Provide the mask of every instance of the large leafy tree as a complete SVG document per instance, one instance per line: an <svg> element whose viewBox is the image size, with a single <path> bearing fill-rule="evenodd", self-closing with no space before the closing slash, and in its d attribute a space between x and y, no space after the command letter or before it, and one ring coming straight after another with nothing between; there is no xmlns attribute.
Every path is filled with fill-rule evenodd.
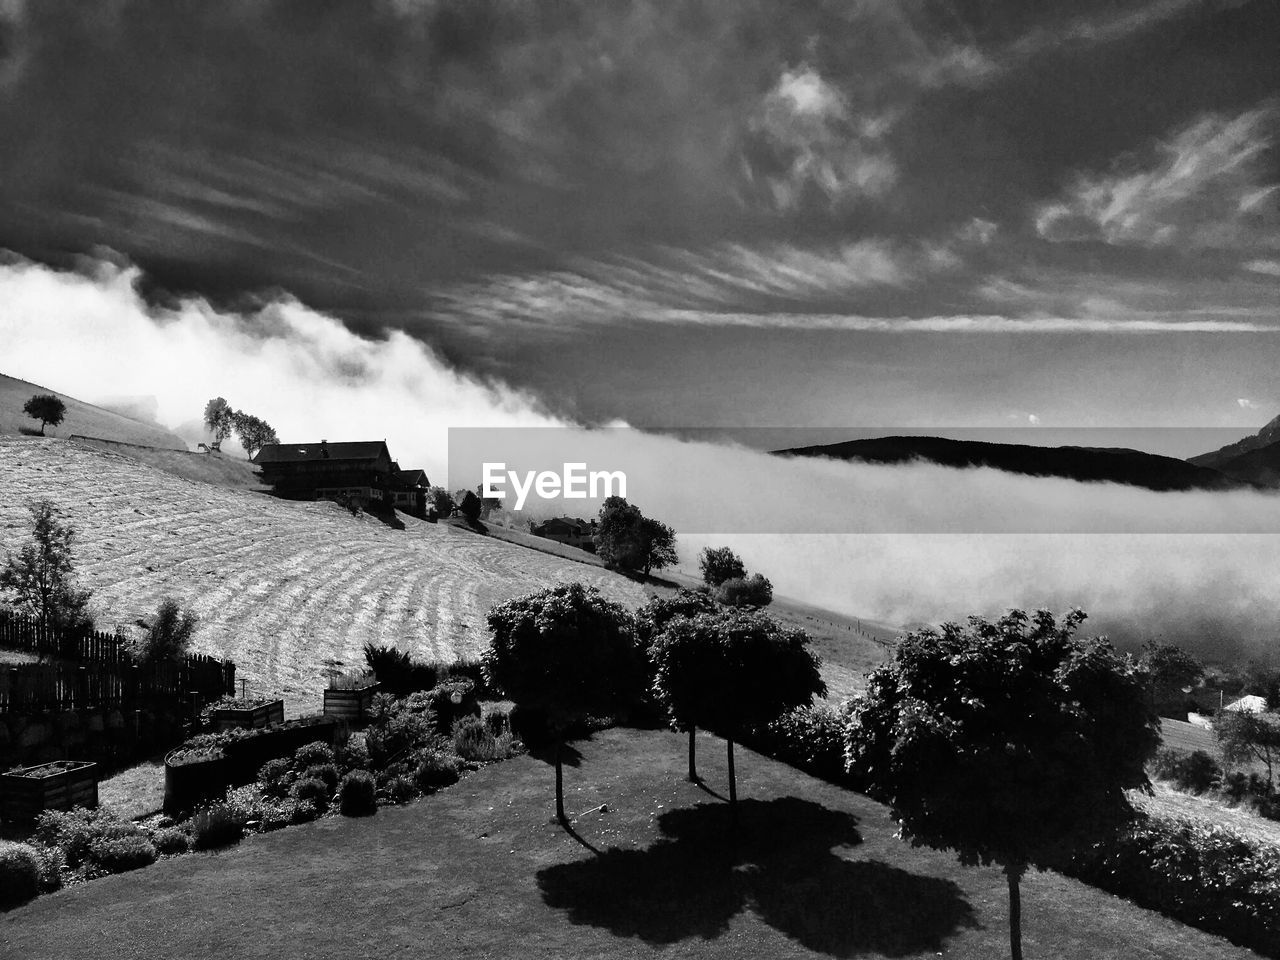
<svg viewBox="0 0 1280 960"><path fill-rule="evenodd" d="M955 851L963 864L999 864L1008 882L1011 956L1021 958L1020 882L1029 866L1043 868L1077 845L1098 837L1131 813L1125 789L1150 787L1143 766L1159 745L1158 720L1149 708L1144 672L1102 638L1079 640L1073 634L1086 615L1076 610L1058 622L1048 610L1030 616L1017 609L992 622L981 618L912 633L901 640L891 662L871 675L866 696L854 707L848 727L847 757L850 768L869 778L875 794L888 803L910 843Z"/></svg>
<svg viewBox="0 0 1280 960"><path fill-rule="evenodd" d="M664 523L644 516L638 507L619 496L610 496L602 504L594 539L597 553L610 568L641 571L646 577L654 569L661 569L677 562L678 558L675 543L675 531Z"/></svg>
<svg viewBox="0 0 1280 960"><path fill-rule="evenodd" d="M746 569L740 557L728 546L716 548L708 547L703 549L699 559L699 564L703 580L708 586L716 587L728 580L746 578Z"/></svg>
<svg viewBox="0 0 1280 960"><path fill-rule="evenodd" d="M809 650L809 638L803 631L786 629L763 613L734 611L674 617L652 643L651 654L656 669L655 688L674 723L682 727L700 726L727 740L730 806L736 820L736 774L734 762L734 742L751 727L774 720L785 711L810 704L814 696L822 696L827 691L819 673L820 660Z"/></svg>
<svg viewBox="0 0 1280 960"><path fill-rule="evenodd" d="M225 398L215 397L207 402L204 411L204 423L212 437L214 449L218 449L221 443L232 433L236 414Z"/></svg>
<svg viewBox="0 0 1280 960"><path fill-rule="evenodd" d="M1254 713L1240 710L1222 710L1215 719L1214 726L1225 758L1234 763L1261 762L1266 768L1268 794L1274 794L1273 767L1280 759L1280 716L1273 712Z"/></svg>
<svg viewBox="0 0 1280 960"><path fill-rule="evenodd" d="M1150 703L1159 714L1166 710L1176 712L1186 701L1185 689L1198 683L1204 675L1204 666L1199 660L1176 645L1151 640L1144 644L1138 663L1147 672Z"/></svg>
<svg viewBox="0 0 1280 960"><path fill-rule="evenodd" d="M29 417L41 421L40 433L43 437L46 425L56 426L62 422L65 416L66 409L64 401L56 395L50 394L37 394L28 399L24 405L23 410Z"/></svg>
<svg viewBox="0 0 1280 960"><path fill-rule="evenodd" d="M237 437L250 459L265 445L280 442L274 428L256 416L241 411L237 411L233 414L232 421Z"/></svg>
<svg viewBox="0 0 1280 960"><path fill-rule="evenodd" d="M701 614L714 614L719 608L707 593L682 589L673 596L665 597L653 596L636 612L636 636L648 669L645 683L646 689L653 691L655 678L650 648L659 635L678 617L695 617ZM696 768L696 723L683 724L688 734L688 780L697 783L699 779Z"/></svg>
<svg viewBox="0 0 1280 960"><path fill-rule="evenodd" d="M75 532L72 526L62 521L60 513L51 501L43 499L29 505L33 530L30 540L15 554L9 554L0 575L0 588L12 597L17 606L36 618L43 633L53 632L70 635L93 627L87 611L90 592L76 588L74 577L73 543Z"/></svg>
<svg viewBox="0 0 1280 960"><path fill-rule="evenodd" d="M492 642L481 660L487 681L522 708L530 708L545 715L555 740L556 817L567 825L563 799L563 745L566 728L587 716L610 716L630 705L637 698L636 679L641 675L635 641L633 619L624 607L603 597L596 588L576 583L560 585L494 605L488 616Z"/></svg>

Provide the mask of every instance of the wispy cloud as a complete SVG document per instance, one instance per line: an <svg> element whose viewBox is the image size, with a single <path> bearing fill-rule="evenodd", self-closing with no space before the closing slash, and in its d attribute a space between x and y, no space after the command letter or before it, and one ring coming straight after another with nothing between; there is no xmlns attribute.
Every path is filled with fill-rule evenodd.
<svg viewBox="0 0 1280 960"><path fill-rule="evenodd" d="M1239 398L1236 402L1241 409L1254 410L1259 409L1260 405L1247 398Z"/></svg>
<svg viewBox="0 0 1280 960"><path fill-rule="evenodd" d="M1280 277L1280 261L1276 260L1252 260L1242 265L1244 269L1254 273L1277 277Z"/></svg>
<svg viewBox="0 0 1280 960"><path fill-rule="evenodd" d="M1278 109L1269 104L1232 117L1210 114L1183 128L1155 147L1152 162L1138 170L1122 174L1087 174L1079 176L1064 198L1040 206L1035 213L1035 226L1041 237L1053 241L1099 240L1110 244L1125 245L1233 248L1248 245L1280 246L1280 220L1275 201L1276 185L1264 182L1269 171L1262 157L1272 144Z"/></svg>

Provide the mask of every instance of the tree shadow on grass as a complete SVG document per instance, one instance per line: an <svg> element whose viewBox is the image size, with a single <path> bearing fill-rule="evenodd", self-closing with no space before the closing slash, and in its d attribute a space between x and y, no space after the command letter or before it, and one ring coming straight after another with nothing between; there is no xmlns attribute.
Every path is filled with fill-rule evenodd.
<svg viewBox="0 0 1280 960"><path fill-rule="evenodd" d="M668 944L694 937L712 939L722 934L740 911L751 907L763 921L809 949L843 958L873 952L896 957L941 948L946 938L962 928L976 926L971 907L954 882L910 873L878 861L845 859L832 850L861 843L855 816L794 797L771 801L739 801L739 830L731 836L728 807L709 803L667 813L658 820L665 838L645 850L611 849L595 858L545 868L536 875L544 903L567 912L571 923L603 927L620 936L635 937L652 944Z"/></svg>

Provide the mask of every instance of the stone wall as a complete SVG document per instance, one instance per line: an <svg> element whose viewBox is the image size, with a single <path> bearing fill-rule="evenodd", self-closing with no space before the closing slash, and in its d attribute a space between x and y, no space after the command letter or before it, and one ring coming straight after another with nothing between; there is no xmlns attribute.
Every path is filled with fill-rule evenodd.
<svg viewBox="0 0 1280 960"><path fill-rule="evenodd" d="M150 755L182 741L184 717L177 707L134 710L102 708L22 715L0 715L0 770L63 759L90 760L113 766Z"/></svg>

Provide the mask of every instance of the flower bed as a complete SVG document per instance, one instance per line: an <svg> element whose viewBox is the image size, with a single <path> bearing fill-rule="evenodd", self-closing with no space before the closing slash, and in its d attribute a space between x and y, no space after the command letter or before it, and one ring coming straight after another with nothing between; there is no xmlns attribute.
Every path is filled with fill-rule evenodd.
<svg viewBox="0 0 1280 960"><path fill-rule="evenodd" d="M260 700L223 700L214 705L210 711L211 719L215 727L220 730L228 730L238 727L254 729L267 727L271 724L284 722L284 699Z"/></svg>
<svg viewBox="0 0 1280 960"><path fill-rule="evenodd" d="M29 822L45 810L68 810L75 806L96 807L98 802L98 767L96 763L80 761L54 761L0 775L0 818L12 821Z"/></svg>

